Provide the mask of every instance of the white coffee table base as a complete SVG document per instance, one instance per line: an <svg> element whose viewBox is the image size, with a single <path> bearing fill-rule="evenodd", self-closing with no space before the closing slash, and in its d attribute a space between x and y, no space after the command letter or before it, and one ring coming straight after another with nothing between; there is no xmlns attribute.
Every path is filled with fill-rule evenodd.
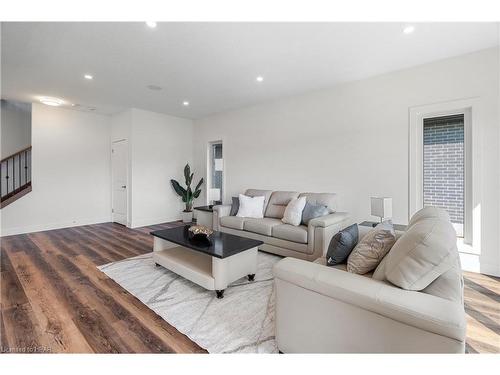
<svg viewBox="0 0 500 375"><path fill-rule="evenodd" d="M170 242L154 236L153 258L155 263L199 285L208 290L216 290L218 298L222 298L224 291L229 284L243 277L247 276L251 282L255 275L257 268L257 247L246 250L239 253L222 259L187 248Z"/></svg>

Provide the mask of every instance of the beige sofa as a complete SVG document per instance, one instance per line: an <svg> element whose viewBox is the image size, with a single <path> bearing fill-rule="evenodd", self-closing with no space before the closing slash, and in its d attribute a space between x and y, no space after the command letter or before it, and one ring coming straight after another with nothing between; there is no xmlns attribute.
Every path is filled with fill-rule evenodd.
<svg viewBox="0 0 500 375"><path fill-rule="evenodd" d="M264 211L264 218L259 219L251 218L243 218L235 216L229 216L231 205L224 205L214 206L213 213L213 229L220 231L263 241L265 243L258 249L272 253L307 260L314 260L326 253L330 241L333 235L350 223L348 214L344 212L336 212L336 195L331 193L305 193L249 189L244 194L250 196L265 196ZM292 198L296 198L302 196L306 196L309 203L326 205L330 212L328 215L312 219L307 226L303 225L297 226L285 224L281 221L286 207Z"/></svg>
<svg viewBox="0 0 500 375"><path fill-rule="evenodd" d="M403 235L412 236L413 245L409 247L405 265L411 267L400 274L390 274L393 281L405 282L419 271L422 276L420 281L432 273L444 272L421 291L403 289L386 280L388 263L387 256L373 275L358 275L347 272L345 266L327 267L324 256L313 263L290 258L283 259L274 266L276 292L276 337L278 348L285 353L433 353L464 353L466 322L463 300L463 281L455 238L436 228L438 219L433 218L423 225L421 221L434 210L423 209L427 212L410 222L407 232L402 234L396 243L402 241ZM435 257L437 245L447 247L447 257ZM360 226L360 238L370 230ZM427 262L432 270L418 269ZM412 224L421 225L412 228Z"/></svg>

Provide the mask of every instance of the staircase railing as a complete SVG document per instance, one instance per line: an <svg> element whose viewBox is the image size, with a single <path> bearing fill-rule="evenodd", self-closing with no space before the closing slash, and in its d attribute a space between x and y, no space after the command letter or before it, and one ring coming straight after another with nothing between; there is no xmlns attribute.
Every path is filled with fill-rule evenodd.
<svg viewBox="0 0 500 375"><path fill-rule="evenodd" d="M0 165L0 189L1 203L20 192L31 185L31 151L32 147L30 146L15 153L1 160Z"/></svg>

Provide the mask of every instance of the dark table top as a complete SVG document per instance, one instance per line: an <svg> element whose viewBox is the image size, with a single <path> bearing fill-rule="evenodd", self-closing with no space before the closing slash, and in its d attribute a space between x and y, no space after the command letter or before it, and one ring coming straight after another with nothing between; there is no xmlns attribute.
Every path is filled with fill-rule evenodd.
<svg viewBox="0 0 500 375"><path fill-rule="evenodd" d="M210 236L210 243L203 241L199 241L190 239L188 230L191 225L187 225L179 227L149 232L151 235L193 250L197 251L219 258L226 258L252 248L260 246L264 242L216 231Z"/></svg>
<svg viewBox="0 0 500 375"><path fill-rule="evenodd" d="M198 207L194 207L194 210L204 211L209 212L213 212L213 205L212 207L210 206L200 206Z"/></svg>
<svg viewBox="0 0 500 375"><path fill-rule="evenodd" d="M379 224L378 222L368 221L363 221L363 222L358 225L372 227L374 227L378 224ZM398 231L405 231L407 227L406 225L397 224L393 224L394 229Z"/></svg>

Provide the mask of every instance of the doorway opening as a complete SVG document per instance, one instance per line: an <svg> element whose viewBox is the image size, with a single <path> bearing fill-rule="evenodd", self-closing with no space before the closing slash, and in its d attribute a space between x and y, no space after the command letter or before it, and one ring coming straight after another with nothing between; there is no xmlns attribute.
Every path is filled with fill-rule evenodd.
<svg viewBox="0 0 500 375"><path fill-rule="evenodd" d="M224 170L223 147L222 141L214 141L209 143L208 148L208 161L207 192L206 196L208 205L213 205L222 204L224 195Z"/></svg>

